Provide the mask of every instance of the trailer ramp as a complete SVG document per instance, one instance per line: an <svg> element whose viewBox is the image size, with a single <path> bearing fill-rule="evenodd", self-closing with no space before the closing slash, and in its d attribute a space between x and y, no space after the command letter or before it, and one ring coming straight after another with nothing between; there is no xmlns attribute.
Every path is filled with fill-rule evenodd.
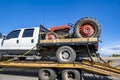
<svg viewBox="0 0 120 80"><path fill-rule="evenodd" d="M49 61L14 61L8 62L4 61L0 62L0 67L4 67L9 68L9 67L20 68L60 68L62 69L67 68L71 68L82 69L82 70L90 72L96 74L104 75L113 76L120 77L120 69L118 69L109 65L103 63L95 62L87 60L83 60L83 61L71 63L61 63Z"/></svg>
<svg viewBox="0 0 120 80"><path fill-rule="evenodd" d="M88 60L84 60L82 64L84 64L82 66L83 68L82 69L89 72L102 75L112 76L119 77L120 79L120 69L118 69L109 65L109 64L102 63L89 61Z"/></svg>

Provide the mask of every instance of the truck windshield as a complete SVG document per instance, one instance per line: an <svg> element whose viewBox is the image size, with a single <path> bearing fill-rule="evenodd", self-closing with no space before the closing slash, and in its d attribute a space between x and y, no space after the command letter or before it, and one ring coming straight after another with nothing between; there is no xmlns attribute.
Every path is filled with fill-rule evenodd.
<svg viewBox="0 0 120 80"><path fill-rule="evenodd" d="M7 35L6 39L14 38L18 38L20 31L21 30L16 30L11 32Z"/></svg>

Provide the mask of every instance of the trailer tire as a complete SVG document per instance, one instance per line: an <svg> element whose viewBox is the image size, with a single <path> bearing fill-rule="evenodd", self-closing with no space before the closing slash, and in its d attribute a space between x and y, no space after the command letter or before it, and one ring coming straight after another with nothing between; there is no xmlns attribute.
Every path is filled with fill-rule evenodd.
<svg viewBox="0 0 120 80"><path fill-rule="evenodd" d="M88 17L84 17L86 18L82 18L82 19L77 21L74 27L74 29L73 33L74 37L80 38L81 37L87 38L92 37L99 37L101 33L101 27L99 23L96 19Z"/></svg>
<svg viewBox="0 0 120 80"><path fill-rule="evenodd" d="M57 61L63 63L71 63L75 61L76 57L76 53L73 48L72 48L68 46L61 46L61 48L60 46L56 52Z"/></svg>
<svg viewBox="0 0 120 80"><path fill-rule="evenodd" d="M40 70L39 68L38 74L39 80L55 80L57 76L54 70L53 69L45 68L41 68Z"/></svg>
<svg viewBox="0 0 120 80"><path fill-rule="evenodd" d="M18 57L18 60L26 60L26 57Z"/></svg>
<svg viewBox="0 0 120 80"><path fill-rule="evenodd" d="M80 72L78 70L74 69L66 69L62 71L62 75L60 76L62 76L62 80L80 80Z"/></svg>
<svg viewBox="0 0 120 80"><path fill-rule="evenodd" d="M49 32L45 35L45 39L48 40L53 40L58 38L57 34L54 32Z"/></svg>

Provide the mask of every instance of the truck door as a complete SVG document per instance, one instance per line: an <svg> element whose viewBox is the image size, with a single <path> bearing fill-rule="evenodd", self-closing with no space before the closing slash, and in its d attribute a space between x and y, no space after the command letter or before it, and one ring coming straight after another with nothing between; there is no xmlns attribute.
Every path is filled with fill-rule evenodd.
<svg viewBox="0 0 120 80"><path fill-rule="evenodd" d="M6 36L6 38L2 40L1 48L6 51L10 52L14 50L15 52L15 50L19 50L19 35L21 30L15 30L11 32Z"/></svg>
<svg viewBox="0 0 120 80"><path fill-rule="evenodd" d="M35 38L34 37L35 33L35 29L33 28L29 28L31 29L25 29L24 28L23 33L20 39L20 49L23 50L27 50L33 48L36 44Z"/></svg>

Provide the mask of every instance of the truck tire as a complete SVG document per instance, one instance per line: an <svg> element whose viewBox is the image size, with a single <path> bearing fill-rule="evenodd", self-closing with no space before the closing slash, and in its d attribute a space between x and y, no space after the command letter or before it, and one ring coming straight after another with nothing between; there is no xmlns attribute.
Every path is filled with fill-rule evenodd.
<svg viewBox="0 0 120 80"><path fill-rule="evenodd" d="M82 18L82 19L77 21L74 27L74 32L73 33L74 37L80 38L81 37L85 38L94 37L99 37L101 33L101 27L99 23L96 19L88 17L84 18Z"/></svg>
<svg viewBox="0 0 120 80"><path fill-rule="evenodd" d="M62 80L80 80L80 72L78 70L72 69L66 69L62 71Z"/></svg>
<svg viewBox="0 0 120 80"><path fill-rule="evenodd" d="M57 76L54 70L52 69L46 68L43 68L39 69L38 75L39 79L40 80L55 80Z"/></svg>
<svg viewBox="0 0 120 80"><path fill-rule="evenodd" d="M57 34L54 32L48 32L45 37L46 40L53 40L58 38Z"/></svg>
<svg viewBox="0 0 120 80"><path fill-rule="evenodd" d="M75 61L76 57L76 53L73 48L72 48L68 46L62 46L61 48L60 46L56 52L57 61L63 63L71 63Z"/></svg>
<svg viewBox="0 0 120 80"><path fill-rule="evenodd" d="M1 53L0 56L0 61L3 59L3 55Z"/></svg>

